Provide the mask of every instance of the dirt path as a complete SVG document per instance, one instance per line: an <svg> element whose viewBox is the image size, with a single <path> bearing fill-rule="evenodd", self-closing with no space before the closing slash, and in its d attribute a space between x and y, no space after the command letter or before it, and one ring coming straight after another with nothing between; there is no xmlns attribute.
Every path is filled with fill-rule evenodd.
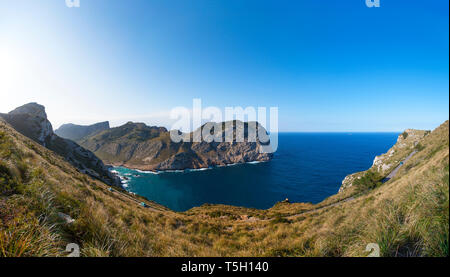
<svg viewBox="0 0 450 277"><path fill-rule="evenodd" d="M165 212L164 210L155 208L156 207L152 207L151 204L140 201L130 196L125 193L119 191L111 187L109 188L110 192L112 192L118 194L138 204L139 205L141 205L141 203L145 203L146 205L145 209L146 208L152 211L157 212Z"/></svg>
<svg viewBox="0 0 450 277"><path fill-rule="evenodd" d="M294 219L300 216L311 213L316 212L323 210L327 208L334 207L339 205L353 200L357 198L353 196L346 198L339 201L316 208L306 211L296 214L285 217L288 219Z"/></svg>
<svg viewBox="0 0 450 277"><path fill-rule="evenodd" d="M300 216L311 213L316 212L323 210L327 208L333 207L356 199L355 195L350 197L346 198L336 202L319 207L309 210L301 212L296 214L284 216L283 217L287 219L291 219L291 220L299 217ZM252 217L245 219L244 222L252 222L259 221L257 222L269 221L273 219L259 219Z"/></svg>
<svg viewBox="0 0 450 277"><path fill-rule="evenodd" d="M414 150L414 151L407 156L386 178L384 178L382 182L384 183L395 177L398 172L403 165L405 163L416 153L418 152Z"/></svg>

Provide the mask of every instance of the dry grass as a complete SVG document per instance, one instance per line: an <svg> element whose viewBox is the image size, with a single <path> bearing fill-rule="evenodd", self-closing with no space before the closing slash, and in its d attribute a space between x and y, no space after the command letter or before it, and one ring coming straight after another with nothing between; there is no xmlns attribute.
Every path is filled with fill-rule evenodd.
<svg viewBox="0 0 450 277"><path fill-rule="evenodd" d="M0 256L61 256L68 243L79 243L82 256L366 256L365 248L368 243L377 242L380 246L382 256L448 256L448 156L448 122L422 140L421 149L400 171L397 178L377 187L367 190L354 199L334 206L326 206L350 196L345 193L334 196L317 205L298 203L279 203L269 210L260 210L220 205L206 205L181 213L174 212L148 201L148 205L160 211L139 206L136 201L146 201L141 198L130 195L126 197L116 192L109 192L107 186L82 174L55 154L19 134L0 121L0 163L3 167L0 179ZM75 219L74 223L65 225L57 215L60 211Z"/></svg>

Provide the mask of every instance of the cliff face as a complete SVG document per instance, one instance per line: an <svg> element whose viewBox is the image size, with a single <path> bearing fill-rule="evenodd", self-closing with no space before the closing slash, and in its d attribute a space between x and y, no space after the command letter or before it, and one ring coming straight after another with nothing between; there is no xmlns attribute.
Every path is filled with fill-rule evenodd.
<svg viewBox="0 0 450 277"><path fill-rule="evenodd" d="M30 103L15 109L7 114L0 114L0 117L2 117L18 131L28 137L32 139L45 146L49 142L47 141L53 133L52 125L47 119L44 106L34 103Z"/></svg>
<svg viewBox="0 0 450 277"><path fill-rule="evenodd" d="M257 161L269 161L273 154L260 153L261 144L258 137L256 142L249 142L247 138L242 142L182 142L176 143L171 140L169 131L161 127L150 127L142 123L134 123L130 122L125 125L107 130L81 140L80 144L93 152L105 162L114 165L119 165L144 170L177 170L203 168L211 166L220 166L230 164ZM235 121L232 126L234 138L239 131L245 134L254 132L263 127L258 124L255 129L245 123ZM203 130L203 126L192 133L186 135L192 138L197 135ZM225 127L219 135L225 138ZM262 130L265 135L267 132Z"/></svg>
<svg viewBox="0 0 450 277"><path fill-rule="evenodd" d="M77 141L85 137L93 135L104 130L109 130L110 126L108 121L104 122L102 122L87 126L78 125L72 124L65 124L63 125L59 128L55 130L55 134L63 138L70 139L70 140Z"/></svg>
<svg viewBox="0 0 450 277"><path fill-rule="evenodd" d="M418 147L420 147L419 143L424 137L430 133L430 131L408 129L399 135L397 141L393 147L389 149L387 153L375 157L372 166L366 171L354 173L346 176L339 191L340 192L352 187L354 183L364 177L369 172L381 179L378 181L387 181L388 175L403 163L403 161L414 154Z"/></svg>
<svg viewBox="0 0 450 277"><path fill-rule="evenodd" d="M26 136L62 156L68 161L82 172L101 180L111 185L120 185L120 180L109 172L108 168L91 152L87 150L70 140L62 138L54 133L50 122L48 121L44 106L34 103L29 103L14 110L6 114L0 114L0 118L2 118L20 133Z"/></svg>

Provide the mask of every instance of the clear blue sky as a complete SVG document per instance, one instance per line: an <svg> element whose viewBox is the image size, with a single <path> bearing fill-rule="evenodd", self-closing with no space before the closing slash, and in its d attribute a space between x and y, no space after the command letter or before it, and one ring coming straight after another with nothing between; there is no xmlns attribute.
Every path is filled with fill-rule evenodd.
<svg viewBox="0 0 450 277"><path fill-rule="evenodd" d="M406 128L433 129L449 117L449 4L447 0L412 1L408 0L381 0L381 8L367 8L364 0L299 0L295 1L197 0L193 1L155 0L81 0L81 8L66 8L64 0L0 0L0 112L6 112L24 103L35 101L45 105L50 119L56 127L66 121L83 124L110 119L115 126L130 119L144 121L152 125L164 123L161 117L174 106L192 107L192 98L201 98L204 106L279 106L280 131L400 131Z"/></svg>

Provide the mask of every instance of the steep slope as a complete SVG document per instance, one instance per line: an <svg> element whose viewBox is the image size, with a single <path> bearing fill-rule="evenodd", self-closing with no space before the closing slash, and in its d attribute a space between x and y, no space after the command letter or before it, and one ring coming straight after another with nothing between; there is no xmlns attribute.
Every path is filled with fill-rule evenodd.
<svg viewBox="0 0 450 277"><path fill-rule="evenodd" d="M259 152L261 144L259 140L250 143L247 139L243 142L193 142L189 143L185 142L176 143L171 140L170 133L167 129L160 127L150 127L142 123L134 123L130 122L122 126L104 131L84 139L80 141L80 144L93 152L107 164L126 166L126 167L144 170L181 170L191 168L205 168L205 167L256 161L268 161L273 155ZM238 128L244 128L245 135L249 132L256 132L258 128L264 128L258 124L256 130L252 130L248 123L234 122L232 126L235 137ZM189 134L186 134L192 138L203 130L204 126ZM225 134L225 128L222 128L222 133L218 134L224 138ZM266 134L265 129L262 133ZM226 123L222 123L224 127Z"/></svg>
<svg viewBox="0 0 450 277"><path fill-rule="evenodd" d="M341 192L352 187L354 183L359 184L359 189L363 186L374 186L378 183L387 181L391 177L388 173L394 173L390 175L395 175L396 169L402 166L405 160L410 158L422 147L419 143L424 137L430 133L430 131L408 129L399 135L396 144L391 148L385 154L375 157L372 167L366 171L354 173L346 176L339 191Z"/></svg>
<svg viewBox="0 0 450 277"><path fill-rule="evenodd" d="M109 130L110 126L108 121L102 122L86 126L71 124L64 124L54 131L59 137L69 139L76 142L81 139L85 137L93 135L100 132L104 130Z"/></svg>
<svg viewBox="0 0 450 277"><path fill-rule="evenodd" d="M7 122L19 132L35 141L59 154L66 159L81 171L112 185L120 185L120 180L109 172L108 168L91 152L87 150L70 140L64 139L54 134L51 123L48 121L44 106L34 103L30 103L15 109L7 114L0 114L0 118Z"/></svg>
<svg viewBox="0 0 450 277"><path fill-rule="evenodd" d="M381 256L448 256L449 212L449 133L448 121L419 141L421 147L402 167L395 178L371 188L364 187L355 194L355 186L316 205L301 203L278 203L268 211L221 205L204 205L182 213L177 213L119 189L110 190L105 184L80 172L60 156L22 135L0 120L0 256L55 256L68 255L63 251L68 243L78 243L82 256L367 256L366 247L368 243L378 243ZM148 207L143 207L139 202L145 202Z"/></svg>

